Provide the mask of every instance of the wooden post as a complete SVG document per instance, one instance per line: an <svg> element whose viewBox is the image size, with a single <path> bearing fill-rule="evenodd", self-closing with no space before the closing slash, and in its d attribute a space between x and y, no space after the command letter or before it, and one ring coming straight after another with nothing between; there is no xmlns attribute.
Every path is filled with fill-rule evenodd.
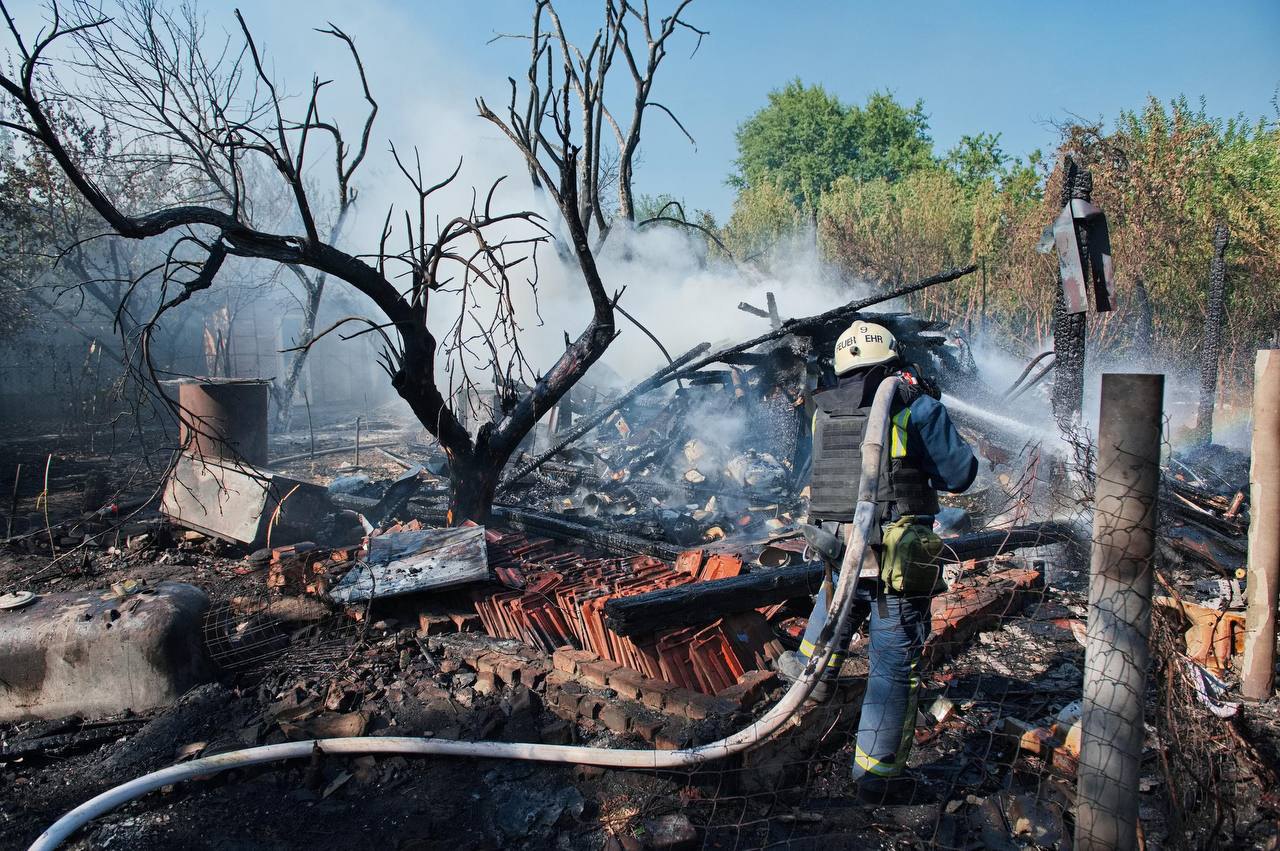
<svg viewBox="0 0 1280 851"><path fill-rule="evenodd" d="M1266 700L1273 692L1276 639L1277 595L1280 590L1280 350L1263 349L1256 354L1251 455L1247 598L1245 649L1241 679L1242 696L1249 700Z"/></svg>
<svg viewBox="0 0 1280 851"><path fill-rule="evenodd" d="M1102 380L1086 654L1081 749L1078 769L1076 843L1078 851L1137 847L1139 779L1144 736L1144 711L1153 580L1152 561L1158 494L1164 376L1148 374L1105 374Z"/></svg>

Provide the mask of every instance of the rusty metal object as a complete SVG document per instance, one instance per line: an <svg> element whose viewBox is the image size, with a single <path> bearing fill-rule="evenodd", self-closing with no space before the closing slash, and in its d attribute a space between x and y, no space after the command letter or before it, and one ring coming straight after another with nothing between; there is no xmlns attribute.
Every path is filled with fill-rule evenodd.
<svg viewBox="0 0 1280 851"><path fill-rule="evenodd" d="M0 612L0 722L79 715L90 720L129 711L141 713L170 704L194 685L211 680L213 672L202 641L201 622L210 602L202 590L184 583L163 582L154 588L122 596L107 590L44 595L22 609Z"/></svg>
<svg viewBox="0 0 1280 851"><path fill-rule="evenodd" d="M261 466L268 462L268 437L269 381L256 379L197 378L165 383L176 385L180 425L180 444L187 453L198 456Z"/></svg>

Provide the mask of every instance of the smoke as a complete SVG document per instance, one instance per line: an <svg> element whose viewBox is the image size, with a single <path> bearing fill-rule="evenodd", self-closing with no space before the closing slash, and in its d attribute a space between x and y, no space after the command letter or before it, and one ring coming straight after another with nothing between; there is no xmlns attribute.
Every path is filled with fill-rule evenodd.
<svg viewBox="0 0 1280 851"><path fill-rule="evenodd" d="M697 232L667 225L636 230L624 222L614 228L597 260L607 290L624 292L618 304L657 337L673 358L704 341L716 346L740 341L770 330L769 321L737 308L743 301L764 310L767 292L774 293L783 319L825 311L858 295L862 288L837 281L824 267L813 248L792 241L776 247L764 271L742 269L725 260L708 258L704 238ZM590 302L576 262L557 257L541 279L539 302L546 325L531 336L531 350L540 362L549 364L563 347L563 331L575 337L591 318ZM629 384L649 375L666 361L659 349L633 322L619 314L615 319L620 335L600 361Z"/></svg>

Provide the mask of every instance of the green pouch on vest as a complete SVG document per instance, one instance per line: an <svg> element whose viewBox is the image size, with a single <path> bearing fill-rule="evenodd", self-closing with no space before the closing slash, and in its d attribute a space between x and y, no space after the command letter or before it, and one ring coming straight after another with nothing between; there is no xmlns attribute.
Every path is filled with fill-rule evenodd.
<svg viewBox="0 0 1280 851"><path fill-rule="evenodd" d="M880 579L887 590L906 597L933 595L941 580L939 556L942 550L942 540L930 529L914 523L914 516L907 515L882 529Z"/></svg>

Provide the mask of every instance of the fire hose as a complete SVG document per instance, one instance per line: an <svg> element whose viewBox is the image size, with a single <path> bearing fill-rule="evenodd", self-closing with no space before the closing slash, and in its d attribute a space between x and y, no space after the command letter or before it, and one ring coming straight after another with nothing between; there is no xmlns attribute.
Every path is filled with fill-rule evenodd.
<svg viewBox="0 0 1280 851"><path fill-rule="evenodd" d="M49 851L56 848L86 823L150 792L172 784L232 769L282 760L308 758L318 752L324 755L354 755L387 754L508 759L632 769L672 770L689 768L744 752L776 736L792 721L835 652L845 649L832 646L832 638L842 634L852 608L855 587L871 532L878 519L876 499L890 409L900 379L891 376L880 385L875 395L861 447L862 462L855 519L848 527L839 580L829 605L828 616L805 670L772 709L739 732L712 743L680 750L639 750L531 743L463 742L417 737L348 737L277 744L226 752L161 769L109 789L66 813L34 840L29 851Z"/></svg>

